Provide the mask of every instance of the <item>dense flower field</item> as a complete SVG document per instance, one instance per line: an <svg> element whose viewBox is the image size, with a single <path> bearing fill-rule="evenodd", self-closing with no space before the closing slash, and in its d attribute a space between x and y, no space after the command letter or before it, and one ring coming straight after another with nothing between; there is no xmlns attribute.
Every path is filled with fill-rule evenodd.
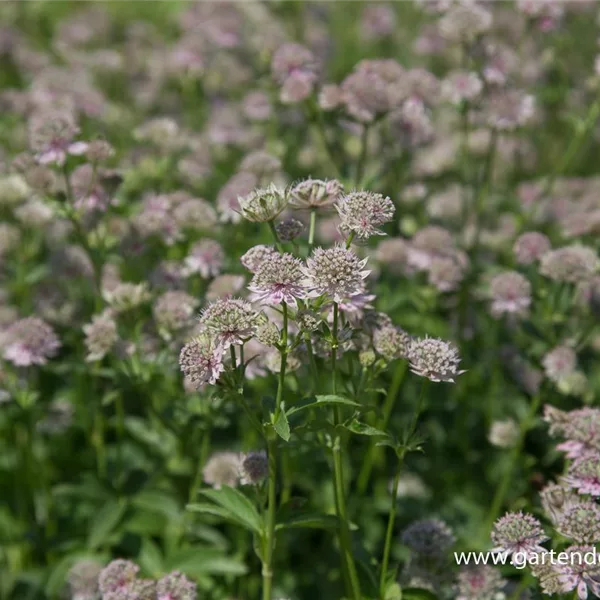
<svg viewBox="0 0 600 600"><path fill-rule="evenodd" d="M419 2L78 2L34 0L0 3L0 600L502 600L600 597L600 560L585 560L600 544L600 91L599 4L590 0L423 0ZM458 564L457 552L485 552L507 560L494 564Z"/></svg>

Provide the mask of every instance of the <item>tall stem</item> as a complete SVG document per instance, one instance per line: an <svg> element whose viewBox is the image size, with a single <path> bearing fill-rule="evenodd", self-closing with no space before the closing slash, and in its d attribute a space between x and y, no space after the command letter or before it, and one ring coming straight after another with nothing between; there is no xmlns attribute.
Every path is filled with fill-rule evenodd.
<svg viewBox="0 0 600 600"><path fill-rule="evenodd" d="M125 470L124 465L124 450L123 446L124 442L125 425L124 424L125 416L123 400L120 394L116 398L115 402L117 423L118 447L119 480L118 486L120 491L124 483Z"/></svg>
<svg viewBox="0 0 600 600"><path fill-rule="evenodd" d="M342 566L347 575L353 600L361 600L361 590L352 551L352 542L349 528L345 496L344 478L342 454L342 447L340 435L336 433L332 446L334 470L334 485L339 531L339 538L342 555ZM332 346L331 355L332 377L332 394L337 394L337 359L339 308L337 302L333 302L333 311ZM335 405L333 411L334 424L336 428L341 423L341 419L339 406Z"/></svg>
<svg viewBox="0 0 600 600"><path fill-rule="evenodd" d="M275 245L280 253L284 253L284 250L282 245L280 241L273 221L269 221L268 224L270 230L272 234L274 239Z"/></svg>
<svg viewBox="0 0 600 600"><path fill-rule="evenodd" d="M272 590L273 571L272 566L275 541L276 511L277 507L276 500L277 470L277 435L272 431L268 431L268 464L269 470L266 527L264 543L262 572L263 584L263 600L271 600ZM287 362L288 322L288 312L287 305L284 301L282 305L283 319L283 325L280 349L281 357L277 394L274 412L274 422L277 422L281 409Z"/></svg>
<svg viewBox="0 0 600 600"><path fill-rule="evenodd" d="M379 592L382 600L385 596L385 588L387 572L389 563L389 559L394 526L397 508L398 489L402 464L400 460L393 479L392 488L392 497L386 533L384 549L381 567Z"/></svg>
<svg viewBox="0 0 600 600"><path fill-rule="evenodd" d="M311 209L310 218L309 234L308 243L309 249L308 247L309 255L314 245L314 241L316 225L316 208Z"/></svg>
<svg viewBox="0 0 600 600"><path fill-rule="evenodd" d="M396 400L401 385L407 370L407 365L406 361L402 361L397 364L392 380L388 389L382 410L382 414L381 429L385 430L389 422ZM364 494L368 486L370 478L377 454L379 449L374 441L370 440L369 446L363 462L363 464L357 480L357 489L360 494Z"/></svg>
<svg viewBox="0 0 600 600"><path fill-rule="evenodd" d="M542 395L539 391L532 399L529 410L525 418L521 424L518 440L512 450L507 467L499 484L496 490L488 516L484 524L484 530L481 536L487 536L493 524L497 518L502 507L511 482L515 465L521 454L525 439L540 406Z"/></svg>
<svg viewBox="0 0 600 600"><path fill-rule="evenodd" d="M368 151L369 126L364 124L361 139L361 149L359 158L356 166L355 181L355 186L359 186L361 182L363 175L365 163Z"/></svg>

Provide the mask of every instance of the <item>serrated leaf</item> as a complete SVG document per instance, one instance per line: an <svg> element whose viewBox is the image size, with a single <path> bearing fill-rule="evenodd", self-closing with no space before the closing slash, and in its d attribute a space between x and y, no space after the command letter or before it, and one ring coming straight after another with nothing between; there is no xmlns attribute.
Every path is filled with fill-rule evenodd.
<svg viewBox="0 0 600 600"><path fill-rule="evenodd" d="M276 530L296 528L334 529L338 527L339 520L333 515L314 513L307 513L303 514L298 514L290 517L281 522L276 525Z"/></svg>
<svg viewBox="0 0 600 600"><path fill-rule="evenodd" d="M210 489L200 490L200 493L225 510L247 528L261 535L263 527L263 522L257 510L253 504L243 493L236 489L226 486L219 489Z"/></svg>
<svg viewBox="0 0 600 600"><path fill-rule="evenodd" d="M90 549L95 549L102 545L106 541L117 526L121 521L125 513L127 506L124 502L113 500L103 506L96 514L90 525L87 544Z"/></svg>
<svg viewBox="0 0 600 600"><path fill-rule="evenodd" d="M354 419L348 423L344 424L344 427L349 431L358 435L373 436L389 437L388 433Z"/></svg>
<svg viewBox="0 0 600 600"><path fill-rule="evenodd" d="M277 433L284 441L288 442L291 435L289 423L284 409L282 408L277 418L273 424L273 427Z"/></svg>
<svg viewBox="0 0 600 600"><path fill-rule="evenodd" d="M350 406L358 410L372 409L372 407L367 407L354 401L344 397L336 395L320 395L315 397L317 401L302 405L290 408L287 412L288 417L298 412L309 409L326 407L329 405L343 405Z"/></svg>

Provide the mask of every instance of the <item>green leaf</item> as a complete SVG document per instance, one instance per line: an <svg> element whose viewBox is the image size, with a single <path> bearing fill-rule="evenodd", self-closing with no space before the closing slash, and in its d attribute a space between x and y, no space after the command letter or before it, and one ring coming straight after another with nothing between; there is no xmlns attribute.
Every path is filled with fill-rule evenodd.
<svg viewBox="0 0 600 600"><path fill-rule="evenodd" d="M162 553L156 543L146 537L142 543L141 549L137 557L137 561L147 574L153 577L159 577L164 570L163 559Z"/></svg>
<svg viewBox="0 0 600 600"><path fill-rule="evenodd" d="M290 438L290 428L285 411L282 405L282 410L280 411L276 421L274 421L273 426L278 435L285 441L288 442Z"/></svg>
<svg viewBox="0 0 600 600"><path fill-rule="evenodd" d="M351 432L356 434L368 436L376 436L389 437L389 434L384 431L380 430L365 423L363 423L355 419L344 425L344 427Z"/></svg>
<svg viewBox="0 0 600 600"><path fill-rule="evenodd" d="M223 507L208 503L195 503L186 505L186 509L192 512L195 512L212 515L221 519L235 523L243 527L248 528L247 523Z"/></svg>
<svg viewBox="0 0 600 600"><path fill-rule="evenodd" d="M407 588L402 590L402 594L401 596L402 600L438 600L436 595L430 591L425 589L417 588Z"/></svg>
<svg viewBox="0 0 600 600"><path fill-rule="evenodd" d="M253 504L243 493L236 489L226 486L219 489L212 489L200 490L200 493L208 498L217 505L221 507L247 528L260 534L262 533L263 523L261 518L257 510Z"/></svg>
<svg viewBox="0 0 600 600"><path fill-rule="evenodd" d="M307 513L303 514L299 514L290 517L276 525L276 530L296 528L335 529L338 525L338 520L336 516L332 515L316 513Z"/></svg>
<svg viewBox="0 0 600 600"><path fill-rule="evenodd" d="M114 530L121 521L127 508L127 504L113 499L103 506L95 515L90 526L87 545L90 549L95 549L104 544Z"/></svg>
<svg viewBox="0 0 600 600"><path fill-rule="evenodd" d="M350 406L359 410L365 410L365 406L347 398L336 395L320 395L315 397L317 401L302 405L290 408L287 412L288 417L291 415L304 410L315 408L322 408L333 404Z"/></svg>
<svg viewBox="0 0 600 600"><path fill-rule="evenodd" d="M399 584L395 582L391 582L386 589L385 593L384 600L402 600L403 596L401 588Z"/></svg>
<svg viewBox="0 0 600 600"><path fill-rule="evenodd" d="M177 552L167 561L165 565L167 571L178 570L192 577L200 577L207 574L219 574L242 575L247 574L247 568L245 564L236 557L229 556L222 554L219 550L203 546L198 546L190 548L186 548Z"/></svg>

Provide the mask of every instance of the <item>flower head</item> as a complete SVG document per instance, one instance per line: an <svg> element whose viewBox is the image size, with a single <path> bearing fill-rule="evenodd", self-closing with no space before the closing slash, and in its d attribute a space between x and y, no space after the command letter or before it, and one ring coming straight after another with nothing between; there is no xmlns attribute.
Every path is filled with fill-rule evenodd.
<svg viewBox="0 0 600 600"><path fill-rule="evenodd" d="M434 558L442 556L455 542L455 537L451 529L444 521L437 519L425 519L413 523L404 530L401 537L402 543L409 547L413 552L422 557L429 557Z"/></svg>
<svg viewBox="0 0 600 600"><path fill-rule="evenodd" d="M184 575L176 570L159 579L156 585L156 600L196 600L197 596L197 589L196 584L191 581Z"/></svg>
<svg viewBox="0 0 600 600"><path fill-rule="evenodd" d="M217 489L221 488L224 485L231 487L237 487L240 478L241 464L240 454L232 452L217 452L210 457L203 469L203 478L206 483Z"/></svg>
<svg viewBox="0 0 600 600"><path fill-rule="evenodd" d="M198 303L196 299L185 292L181 291L167 291L158 298L153 308L153 315L159 330L163 331L168 334L179 331L190 325L193 315Z"/></svg>
<svg viewBox="0 0 600 600"><path fill-rule="evenodd" d="M489 288L489 293L491 300L491 310L493 315L497 317L506 314L510 314L521 315L526 313L531 303L531 285L529 281L519 273L512 271L498 274L491 280Z"/></svg>
<svg viewBox="0 0 600 600"><path fill-rule="evenodd" d="M595 544L600 542L600 506L592 501L583 501L566 509L562 514L556 528L560 534L578 543L585 544Z"/></svg>
<svg viewBox="0 0 600 600"><path fill-rule="evenodd" d="M499 448L509 448L514 447L518 439L519 433L519 428L516 422L511 418L495 421L492 424L488 435L488 439L491 444Z"/></svg>
<svg viewBox="0 0 600 600"><path fill-rule="evenodd" d="M330 206L335 203L344 191L343 185L335 179L326 181L314 179L306 179L296 184L290 191L290 203L294 208L303 209L316 209Z"/></svg>
<svg viewBox="0 0 600 600"><path fill-rule="evenodd" d="M87 148L87 143L73 141L79 130L71 113L66 111L58 112L42 112L33 116L30 122L29 131L29 140L31 148L36 154L36 160L41 164L63 166L68 154L77 155L83 154Z"/></svg>
<svg viewBox="0 0 600 600"><path fill-rule="evenodd" d="M542 362L546 375L549 379L556 382L565 377L571 374L575 371L577 364L577 356L574 350L567 346L562 345L554 348L543 357Z"/></svg>
<svg viewBox="0 0 600 600"><path fill-rule="evenodd" d="M266 188L257 189L245 196L238 197L239 204L242 216L249 221L256 222L267 222L271 221L281 213L288 204L289 196L288 192L279 188L273 183Z"/></svg>
<svg viewBox="0 0 600 600"><path fill-rule="evenodd" d="M37 317L28 317L13 323L3 334L1 343L3 358L19 367L23 367L46 364L47 360L56 354L61 344L53 329L44 321Z"/></svg>
<svg viewBox="0 0 600 600"><path fill-rule="evenodd" d="M242 485L257 485L266 479L268 475L268 460L266 452L261 451L259 452L250 452L242 456L241 463L241 481Z"/></svg>
<svg viewBox="0 0 600 600"><path fill-rule="evenodd" d="M201 312L200 325L206 332L215 337L216 344L222 346L225 351L231 344L241 344L247 339L253 336L259 321L259 315L252 307L250 303L242 299L234 298L227 298L217 300L211 303Z"/></svg>
<svg viewBox="0 0 600 600"><path fill-rule="evenodd" d="M257 245L252 247L241 257L240 261L245 268L252 273L255 273L262 264L269 261L279 253L271 246L263 245Z"/></svg>
<svg viewBox="0 0 600 600"><path fill-rule="evenodd" d="M426 337L422 338L411 339L408 348L408 357L411 371L416 374L436 382L454 382L454 378L459 375L463 374L466 370L459 370L460 357L457 349L452 343L439 339Z"/></svg>
<svg viewBox="0 0 600 600"><path fill-rule="evenodd" d="M397 358L406 358L411 338L407 333L398 327L390 326L385 326L375 330L373 337L373 344L376 351L381 355L388 360L393 360Z"/></svg>
<svg viewBox="0 0 600 600"><path fill-rule="evenodd" d="M199 335L188 342L181 350L179 360L180 368L190 383L197 388L206 383L213 384L217 381L220 375L224 371L223 360L223 346L215 342L211 336L204 333Z"/></svg>
<svg viewBox="0 0 600 600"><path fill-rule="evenodd" d="M588 494L596 497L600 496L600 454L589 454L576 459L569 467L566 476L562 479L569 487L576 490L580 494Z"/></svg>
<svg viewBox="0 0 600 600"><path fill-rule="evenodd" d="M560 565L556 568L559 574L558 580L561 586L561 592L566 593L576 589L579 600L586 600L588 596L588 588L595 596L600 597L600 567L595 559L589 560L590 555L596 558L596 550L594 546L571 546L564 551L569 558L565 561L561 561Z"/></svg>
<svg viewBox="0 0 600 600"><path fill-rule="evenodd" d="M197 273L204 279L217 276L222 270L225 257L223 249L220 243L214 240L206 239L195 244L191 249L189 254L185 259L185 275L191 275Z"/></svg>
<svg viewBox="0 0 600 600"><path fill-rule="evenodd" d="M67 578L69 588L70 596L73 600L98 600L100 593L98 582L99 575L102 570L102 566L94 560L83 559L77 561L69 571Z"/></svg>
<svg viewBox="0 0 600 600"><path fill-rule="evenodd" d="M463 567L458 575L457 589L458 594L455 600L493 600L504 596L500 594L506 582L505 581L498 570L488 565L470 565L466 567Z"/></svg>
<svg viewBox="0 0 600 600"><path fill-rule="evenodd" d="M295 239L304 231L305 227L304 223L294 218L289 218L277 224L276 229L277 234L280 240L284 242L289 242Z"/></svg>
<svg viewBox="0 0 600 600"><path fill-rule="evenodd" d="M519 552L528 554L532 553L543 552L544 548L540 544L548 539L543 530L539 521L530 515L521 512L517 513L508 513L496 521L491 535L495 547L494 551L502 551L510 554Z"/></svg>
<svg viewBox="0 0 600 600"><path fill-rule="evenodd" d="M589 279L597 272L600 263L597 255L594 249L581 245L572 245L547 252L541 257L540 270L541 274L555 281L561 282L576 283L585 281Z"/></svg>
<svg viewBox="0 0 600 600"><path fill-rule="evenodd" d="M106 311L93 317L91 323L84 325L83 330L85 334L85 342L88 353L86 357L86 361L95 361L100 360L110 352L117 342L119 338L116 321L110 311Z"/></svg>
<svg viewBox="0 0 600 600"><path fill-rule="evenodd" d="M117 594L120 592L125 592L128 587L136 580L139 570L139 566L129 560L117 559L109 563L100 573L98 579L99 588L103 598L110 594Z"/></svg>
<svg viewBox="0 0 600 600"><path fill-rule="evenodd" d="M547 236L538 232L528 232L519 236L515 242L513 250L516 260L519 264L525 265L530 264L538 260L551 249L551 243Z"/></svg>
<svg viewBox="0 0 600 600"><path fill-rule="evenodd" d="M291 306L297 306L296 300L303 298L306 294L302 284L302 261L289 253L273 255L270 259L263 262L257 269L248 287L253 294L252 300L268 305L277 305L283 302Z"/></svg>
<svg viewBox="0 0 600 600"><path fill-rule="evenodd" d="M374 235L385 235L378 227L392 220L395 211L395 207L391 199L380 194L366 191L360 192L353 192L343 196L339 199L335 207L340 217L340 229L347 233L352 232L360 239L366 239Z"/></svg>
<svg viewBox="0 0 600 600"><path fill-rule="evenodd" d="M316 248L307 260L307 265L301 269L305 276L304 285L308 291L309 297L316 297L326 295L336 302L341 302L355 294L363 292L363 281L368 275L370 271L363 270L368 259L361 260L353 251L345 249L341 244L328 249Z"/></svg>

